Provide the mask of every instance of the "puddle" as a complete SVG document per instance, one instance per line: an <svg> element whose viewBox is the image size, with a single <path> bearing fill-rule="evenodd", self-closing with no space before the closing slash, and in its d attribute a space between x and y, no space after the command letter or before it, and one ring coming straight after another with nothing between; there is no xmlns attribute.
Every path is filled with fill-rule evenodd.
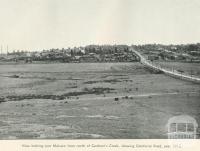
<svg viewBox="0 0 200 151"><path fill-rule="evenodd" d="M101 115L88 115L84 117L93 118L103 118L105 116Z"/></svg>

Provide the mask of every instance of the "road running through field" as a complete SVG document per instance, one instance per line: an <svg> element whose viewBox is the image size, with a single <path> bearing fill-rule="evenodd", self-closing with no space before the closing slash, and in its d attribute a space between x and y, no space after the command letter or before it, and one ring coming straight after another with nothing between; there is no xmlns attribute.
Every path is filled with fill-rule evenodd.
<svg viewBox="0 0 200 151"><path fill-rule="evenodd" d="M140 62L148 67L149 67L156 70L164 72L164 73L172 76L179 77L180 79L184 79L189 80L193 82L200 83L200 78L192 76L186 75L173 71L167 70L159 66L156 66L151 63L137 51L132 49L133 52L140 58Z"/></svg>

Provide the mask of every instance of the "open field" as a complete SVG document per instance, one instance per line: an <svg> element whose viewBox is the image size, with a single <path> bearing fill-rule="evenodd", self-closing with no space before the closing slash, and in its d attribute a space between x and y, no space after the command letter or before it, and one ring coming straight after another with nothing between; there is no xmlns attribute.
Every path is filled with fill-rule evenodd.
<svg viewBox="0 0 200 151"><path fill-rule="evenodd" d="M183 71L183 74L191 75L193 76L200 77L200 63L193 63L177 62L169 62L163 61L157 62L156 60L156 63L167 69L171 70L173 69L179 71Z"/></svg>
<svg viewBox="0 0 200 151"><path fill-rule="evenodd" d="M34 64L12 65L0 65L0 139L63 139L86 138L146 138L167 138L166 124L169 118L176 115L187 114L195 118L200 126L200 85L172 78L146 69L139 63L74 63L69 64Z"/></svg>

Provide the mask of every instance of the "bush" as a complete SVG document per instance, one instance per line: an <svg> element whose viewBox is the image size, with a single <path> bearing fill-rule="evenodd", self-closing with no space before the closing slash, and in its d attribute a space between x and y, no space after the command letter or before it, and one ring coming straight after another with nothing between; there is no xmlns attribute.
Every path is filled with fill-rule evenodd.
<svg viewBox="0 0 200 151"><path fill-rule="evenodd" d="M119 101L119 98L114 98L115 101Z"/></svg>

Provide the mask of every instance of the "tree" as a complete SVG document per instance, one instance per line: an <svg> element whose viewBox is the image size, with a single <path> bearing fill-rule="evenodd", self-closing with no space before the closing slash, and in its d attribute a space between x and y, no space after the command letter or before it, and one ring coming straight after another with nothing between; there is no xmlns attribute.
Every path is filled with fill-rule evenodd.
<svg viewBox="0 0 200 151"><path fill-rule="evenodd" d="M189 45L188 50L189 51L198 51L198 46L194 44L190 44L192 45Z"/></svg>

